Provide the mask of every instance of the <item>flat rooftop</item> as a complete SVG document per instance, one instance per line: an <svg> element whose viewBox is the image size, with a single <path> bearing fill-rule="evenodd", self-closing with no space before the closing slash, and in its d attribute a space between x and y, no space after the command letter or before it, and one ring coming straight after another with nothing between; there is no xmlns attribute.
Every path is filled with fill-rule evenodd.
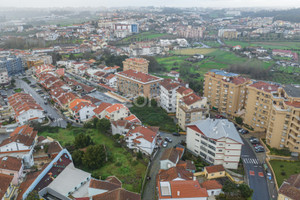
<svg viewBox="0 0 300 200"><path fill-rule="evenodd" d="M289 84L291 85L286 85L283 87L285 91L288 95L288 96L293 97L300 97L300 85L293 85Z"/></svg>

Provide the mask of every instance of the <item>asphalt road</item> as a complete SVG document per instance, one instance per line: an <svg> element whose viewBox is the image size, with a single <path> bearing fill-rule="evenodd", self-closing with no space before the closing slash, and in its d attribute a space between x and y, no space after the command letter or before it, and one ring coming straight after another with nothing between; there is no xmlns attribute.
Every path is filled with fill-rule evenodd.
<svg viewBox="0 0 300 200"><path fill-rule="evenodd" d="M242 148L241 156L247 176L248 183L251 189L255 190L254 191L252 198L254 200L268 200L270 199L266 177L263 166L257 158L256 155L247 140L248 139L243 139L244 144Z"/></svg>
<svg viewBox="0 0 300 200"><path fill-rule="evenodd" d="M165 148L161 147L160 149L153 160L152 159L152 163L150 167L149 175L151 178L152 179L148 180L145 186L143 195L142 199L145 200L156 200L156 177L160 168L160 159L164 151L168 148L173 147L179 143L183 140L185 141L186 140L185 135L179 136L181 137L176 136L172 136L174 135L168 133L160 132L160 134L163 138L168 137L172 138L172 143L168 143L168 146Z"/></svg>
<svg viewBox="0 0 300 200"><path fill-rule="evenodd" d="M36 92L34 88L31 88L27 83L22 80L18 79L16 79L16 87L18 88L22 88L26 93L31 94L31 95L40 106L47 112L46 116L47 115L53 118L54 119L51 123L50 126L57 126L62 128L66 128L67 127L67 123L64 119L58 112L57 110L50 105L49 104L45 105L44 103L44 99ZM33 82L32 79L29 79L29 80Z"/></svg>
<svg viewBox="0 0 300 200"><path fill-rule="evenodd" d="M97 91L90 93L87 95L90 96L100 100L103 102L112 103L110 104L120 103L119 101L104 94L104 93Z"/></svg>

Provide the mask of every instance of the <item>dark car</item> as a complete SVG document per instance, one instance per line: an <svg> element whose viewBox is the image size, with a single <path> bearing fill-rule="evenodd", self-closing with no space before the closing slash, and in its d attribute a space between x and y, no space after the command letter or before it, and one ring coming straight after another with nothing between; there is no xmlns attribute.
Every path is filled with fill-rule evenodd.
<svg viewBox="0 0 300 200"><path fill-rule="evenodd" d="M247 130L243 129L241 132L241 134L248 134L250 132Z"/></svg>
<svg viewBox="0 0 300 200"><path fill-rule="evenodd" d="M255 151L256 153L260 153L265 151L263 147L261 148L259 148L255 149Z"/></svg>
<svg viewBox="0 0 300 200"><path fill-rule="evenodd" d="M166 137L165 140L166 141L171 143L172 141L173 140L169 137Z"/></svg>
<svg viewBox="0 0 300 200"><path fill-rule="evenodd" d="M216 115L215 118L218 119L224 119L225 117L221 115Z"/></svg>
<svg viewBox="0 0 300 200"><path fill-rule="evenodd" d="M180 134L176 132L175 133L174 131L173 136L180 136Z"/></svg>

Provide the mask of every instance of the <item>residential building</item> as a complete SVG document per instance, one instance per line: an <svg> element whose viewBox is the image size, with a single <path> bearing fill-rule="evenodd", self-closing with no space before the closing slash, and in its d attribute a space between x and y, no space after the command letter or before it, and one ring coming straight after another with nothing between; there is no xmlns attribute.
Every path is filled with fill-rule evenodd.
<svg viewBox="0 0 300 200"><path fill-rule="evenodd" d="M242 77L237 74L231 73L226 72L222 70L218 70L214 69L205 74L204 92L204 96L207 97L207 100L210 107L211 108L218 111L223 114L231 116L238 116L245 107L246 97L246 85L250 83L250 79Z"/></svg>
<svg viewBox="0 0 300 200"><path fill-rule="evenodd" d="M13 176L8 175L0 173L0 199L3 200L8 200L13 199L14 190L15 190L14 186L12 184Z"/></svg>
<svg viewBox="0 0 300 200"><path fill-rule="evenodd" d="M206 179L210 180L211 179L222 178L226 176L226 172L224 166L222 165L211 165L213 166L208 166L204 167L204 171Z"/></svg>
<svg viewBox="0 0 300 200"><path fill-rule="evenodd" d="M183 154L183 149L179 148L170 148L165 151L164 152L160 159L160 169L165 170L170 169L168 168L176 167L177 164L180 160Z"/></svg>
<svg viewBox="0 0 300 200"><path fill-rule="evenodd" d="M178 113L175 115L178 116L178 123L181 129L186 130L186 127L188 124L198 120L204 119L208 116L209 112L208 106L207 103L207 98L205 97L200 97L194 93L190 94L179 99L179 104L177 105L178 109Z"/></svg>
<svg viewBox="0 0 300 200"><path fill-rule="evenodd" d="M159 83L164 79L144 73L135 71L131 69L128 70L114 74L117 76L117 88L119 92L128 97L134 98L140 96L148 97L150 99L155 98L159 96Z"/></svg>
<svg viewBox="0 0 300 200"><path fill-rule="evenodd" d="M177 92L176 91L180 86L180 84L176 81L174 81L170 79L164 79L160 84L160 106L169 113L175 113L176 111L176 96Z"/></svg>
<svg viewBox="0 0 300 200"><path fill-rule="evenodd" d="M277 200L295 200L299 199L300 193L300 187L299 189L300 181L300 174L295 174L291 176L288 179L283 182L278 191L278 196Z"/></svg>
<svg viewBox="0 0 300 200"><path fill-rule="evenodd" d="M233 39L238 37L238 33L236 29L220 29L218 32L218 37L223 38L229 39Z"/></svg>
<svg viewBox="0 0 300 200"><path fill-rule="evenodd" d="M115 135L117 134L122 135L126 135L131 128L134 124L135 123L132 123L126 120L116 120L118 121L113 121L111 122L112 134Z"/></svg>
<svg viewBox="0 0 300 200"><path fill-rule="evenodd" d="M84 122L90 119L95 115L94 111L93 111L96 107L95 105L91 103L91 101L83 99L75 99L75 100L71 102L69 107L75 120L78 122Z"/></svg>
<svg viewBox="0 0 300 200"><path fill-rule="evenodd" d="M186 138L187 148L195 154L206 160L208 162L214 165L222 165L226 168L237 169L240 158L243 142L233 123L228 121L227 119L209 119L204 120L200 120L187 125L187 136Z"/></svg>
<svg viewBox="0 0 300 200"><path fill-rule="evenodd" d="M223 187L218 181L214 180L208 180L201 183L201 187L205 188L207 190L208 196L212 196L219 195L221 192L222 194L222 189Z"/></svg>
<svg viewBox="0 0 300 200"><path fill-rule="evenodd" d="M10 82L10 78L9 78L7 69L5 68L0 68L0 85L5 85L9 83Z"/></svg>
<svg viewBox="0 0 300 200"><path fill-rule="evenodd" d="M113 74L109 74L109 75L104 78L104 79L106 83L106 85L110 86L108 87L116 88L117 86L117 77Z"/></svg>
<svg viewBox="0 0 300 200"><path fill-rule="evenodd" d="M130 112L128 108L125 105L121 104L113 104L105 109L105 117L110 120L112 121L116 121L120 119L123 119L129 116Z"/></svg>
<svg viewBox="0 0 300 200"><path fill-rule="evenodd" d="M106 110L105 112L106 108L107 108L111 106L112 106L112 104L104 102L101 103L101 104L96 107L93 111L94 112L96 117L100 119L104 118L106 114Z"/></svg>
<svg viewBox="0 0 300 200"><path fill-rule="evenodd" d="M247 98L245 106L245 111L246 111L244 119L244 124L246 124L254 129L254 131L264 132L267 128L271 109L273 103L271 98L271 94L272 92L276 92L280 86L276 84L259 81L246 86L248 92L247 93Z"/></svg>
<svg viewBox="0 0 300 200"><path fill-rule="evenodd" d="M297 156L300 152L300 136L299 132L300 128L300 87L293 85L286 85L276 91L271 92L271 100L272 104L269 111L270 115L269 120L267 126L266 136L266 140L267 144L274 148L280 149L283 148L287 148Z"/></svg>
<svg viewBox="0 0 300 200"><path fill-rule="evenodd" d="M176 90L176 117L178 120L179 116L179 107L178 107L180 99L183 97L187 96L195 92L192 89L182 86L180 87Z"/></svg>
<svg viewBox="0 0 300 200"><path fill-rule="evenodd" d="M0 144L0 155L2 156L6 156L19 157L23 159L23 163L25 167L29 167L33 166L34 163L32 154L33 154L34 147L36 143L37 135L37 131L34 131L33 128L29 127L28 125L24 125L15 129L15 131L11 133L9 138L3 140Z"/></svg>
<svg viewBox="0 0 300 200"><path fill-rule="evenodd" d="M158 133L159 135L159 128L157 127L152 127L138 126L134 127L134 125L131 130L129 130L125 137L125 141L127 142L127 147L136 151L140 151L145 154L148 155L152 155L154 149L156 144Z"/></svg>
<svg viewBox="0 0 300 200"><path fill-rule="evenodd" d="M129 58L124 61L123 62L123 71L125 71L130 70L130 69L135 71L140 72L147 74L148 74L148 71L149 61L143 58Z"/></svg>
<svg viewBox="0 0 300 200"><path fill-rule="evenodd" d="M0 173L2 174L13 175L13 177L12 184L17 185L19 184L20 180L23 176L23 163L22 159L15 157L10 156L0 157Z"/></svg>
<svg viewBox="0 0 300 200"><path fill-rule="evenodd" d="M24 64L21 58L20 57L12 56L10 57L8 57L0 58L0 69L7 69L8 74L10 77L13 76L24 73Z"/></svg>
<svg viewBox="0 0 300 200"><path fill-rule="evenodd" d="M15 115L15 118L18 123L22 125L29 122L29 121L38 120L36 121L41 122L45 119L44 111L40 105L28 94L24 93L17 93L7 98L10 106L14 111Z"/></svg>

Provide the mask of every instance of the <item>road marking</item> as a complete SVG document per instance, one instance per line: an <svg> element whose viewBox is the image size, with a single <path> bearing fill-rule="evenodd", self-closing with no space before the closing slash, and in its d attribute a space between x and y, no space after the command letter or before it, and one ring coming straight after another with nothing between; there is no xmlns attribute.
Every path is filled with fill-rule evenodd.
<svg viewBox="0 0 300 200"><path fill-rule="evenodd" d="M259 164L258 160L255 158L243 158L243 162L246 164L257 164L255 165Z"/></svg>
<svg viewBox="0 0 300 200"><path fill-rule="evenodd" d="M255 172L250 170L249 173L251 176L255 176Z"/></svg>
<svg viewBox="0 0 300 200"><path fill-rule="evenodd" d="M259 172L258 174L260 177L264 177L264 176L263 172Z"/></svg>

